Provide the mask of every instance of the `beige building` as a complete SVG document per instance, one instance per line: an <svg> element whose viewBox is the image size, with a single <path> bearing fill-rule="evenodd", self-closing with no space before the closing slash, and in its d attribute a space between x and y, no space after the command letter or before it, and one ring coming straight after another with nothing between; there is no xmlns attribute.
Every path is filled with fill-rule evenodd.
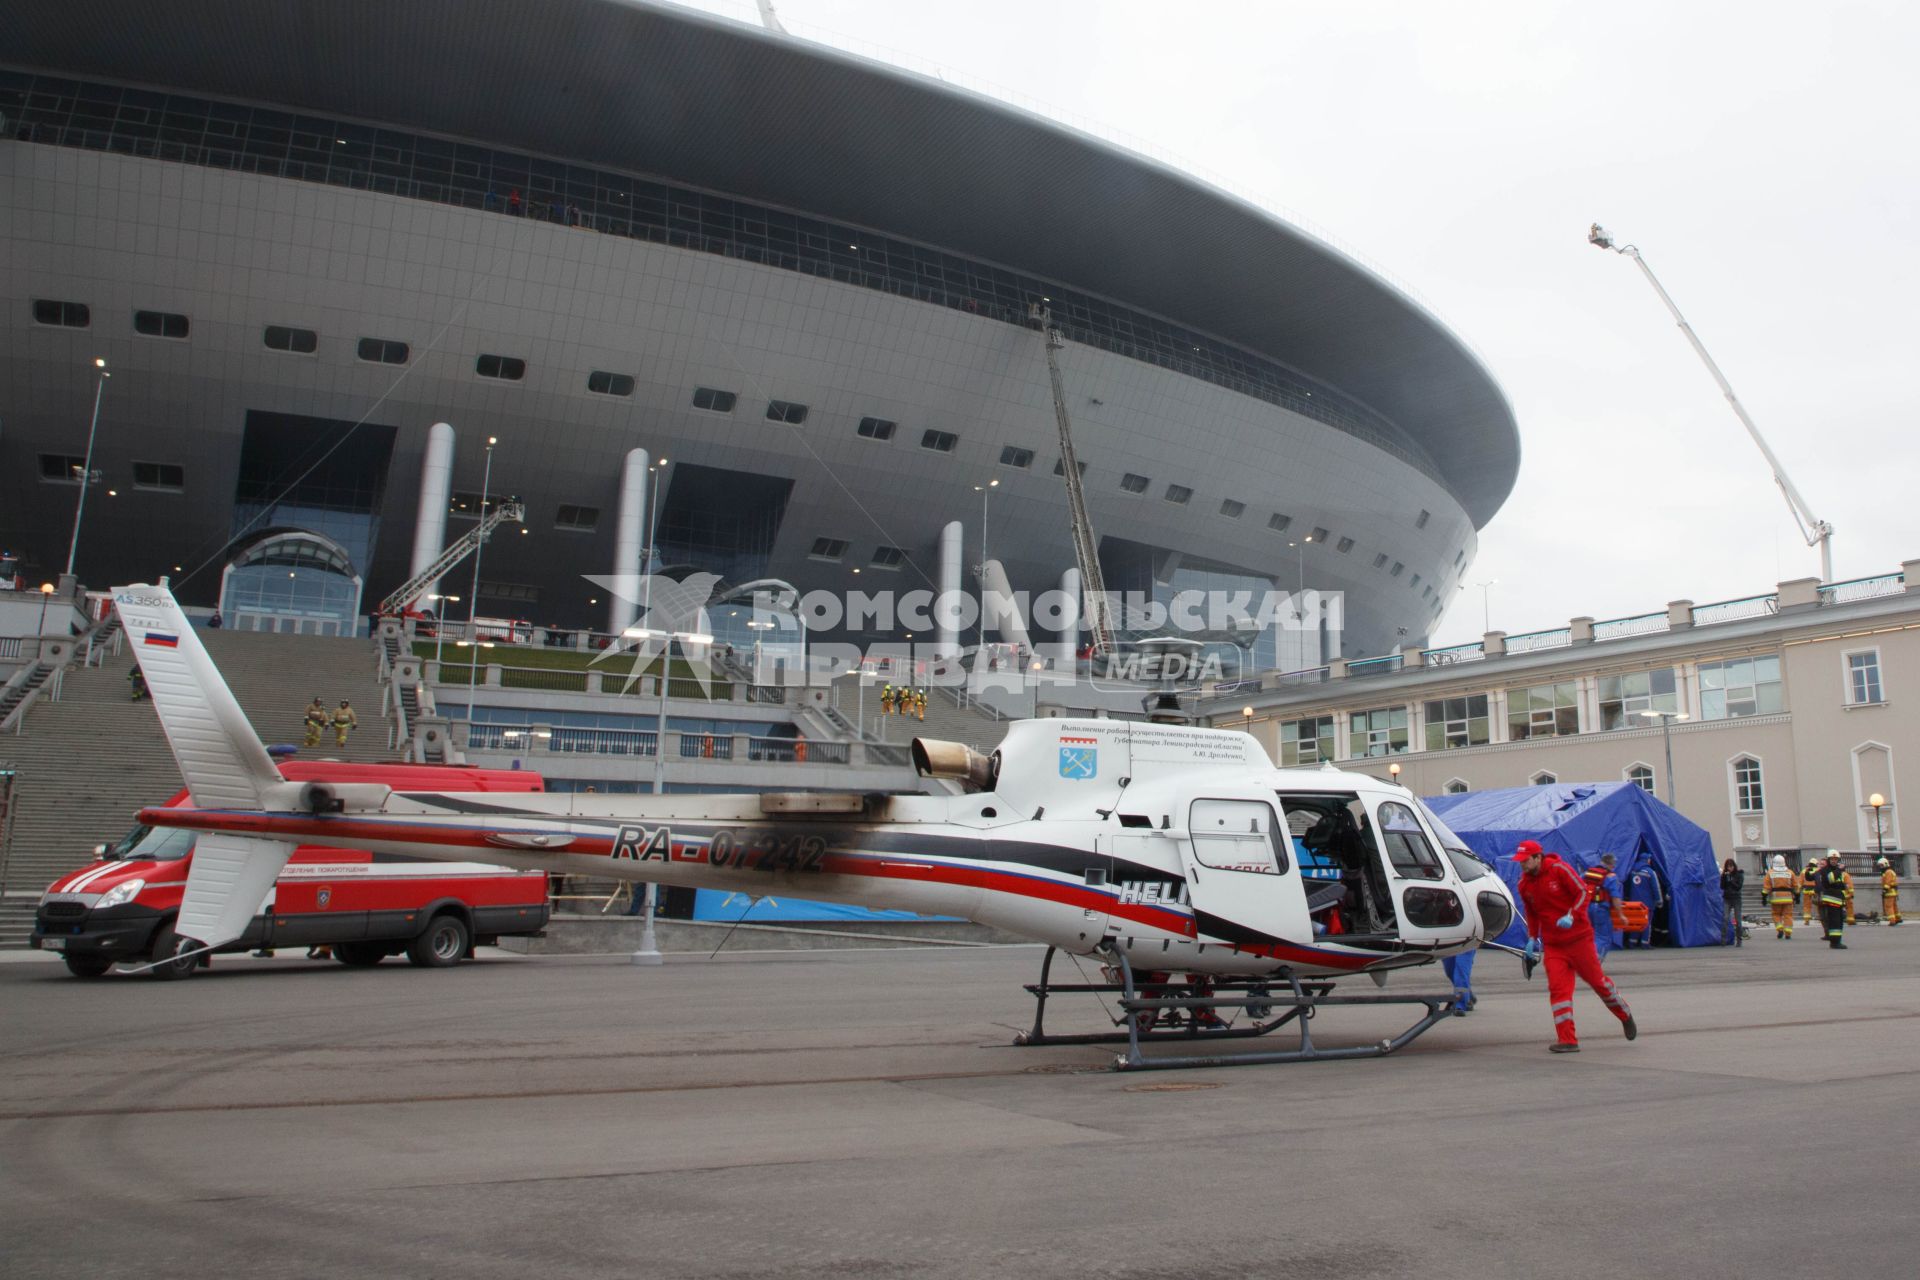
<svg viewBox="0 0 1920 1280"><path fill-rule="evenodd" d="M1920 559L1897 573L1825 586L1810 578L1781 583L1775 593L1709 605L1676 600L1661 612L1601 622L1579 617L1563 628L1524 635L1489 632L1481 642L1445 649L1419 649L1214 687L1200 710L1217 727L1248 727L1282 766L1326 761L1385 777L1394 772L1419 795L1555 783L1632 780L1678 807L1751 868L1765 852L1834 846L1853 851L1898 850L1904 833L1920 841L1920 825L1903 831L1901 798L1920 794Z"/></svg>

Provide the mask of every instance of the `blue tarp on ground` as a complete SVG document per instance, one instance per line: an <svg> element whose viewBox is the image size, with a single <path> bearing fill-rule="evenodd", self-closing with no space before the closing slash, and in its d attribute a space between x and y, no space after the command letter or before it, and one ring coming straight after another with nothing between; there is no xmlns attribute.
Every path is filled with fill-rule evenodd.
<svg viewBox="0 0 1920 1280"><path fill-rule="evenodd" d="M1616 854L1616 871L1624 885L1637 859L1650 858L1667 894L1667 941L1680 946L1718 945L1722 939L1722 907L1719 889L1719 867L1707 832L1632 782L1534 786L1424 798L1426 805L1479 855L1494 864L1510 887L1518 882L1519 870L1510 857L1519 840L1532 838L1580 872L1597 863L1602 852ZM1525 928L1518 922L1497 940L1515 946L1525 945Z"/></svg>

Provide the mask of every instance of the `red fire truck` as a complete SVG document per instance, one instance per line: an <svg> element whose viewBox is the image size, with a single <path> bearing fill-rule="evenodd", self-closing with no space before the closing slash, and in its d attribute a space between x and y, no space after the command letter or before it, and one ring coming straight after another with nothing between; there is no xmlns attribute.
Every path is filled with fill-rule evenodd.
<svg viewBox="0 0 1920 1280"><path fill-rule="evenodd" d="M451 966L502 936L538 934L549 920L547 876L481 864L413 860L358 851L302 846L295 851L243 936L218 951L327 946L342 965L362 968L403 952L416 966ZM114 845L95 848L100 861L55 880L38 905L33 946L62 953L69 972L84 978L101 977L117 963L144 964L154 956L173 954L173 929L190 867L194 834L174 829L139 826ZM323 772L328 780L384 783L398 790L500 792L541 791L542 778L530 772L405 765L306 764L288 761L279 770L288 781L304 781ZM200 955L156 965L146 971L161 979L184 978L211 959ZM167 807L191 805L184 790Z"/></svg>

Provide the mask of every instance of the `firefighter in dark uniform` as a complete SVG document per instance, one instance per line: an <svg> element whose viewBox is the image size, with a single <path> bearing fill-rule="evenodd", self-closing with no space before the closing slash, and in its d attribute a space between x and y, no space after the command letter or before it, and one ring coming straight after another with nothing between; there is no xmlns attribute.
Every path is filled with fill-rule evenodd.
<svg viewBox="0 0 1920 1280"><path fill-rule="evenodd" d="M1812 924L1816 917L1817 889L1817 878L1821 868L1820 860L1810 855L1801 876L1802 924Z"/></svg>
<svg viewBox="0 0 1920 1280"><path fill-rule="evenodd" d="M1847 875L1843 867L1840 852L1836 849L1828 849L1824 866L1817 872L1816 885L1824 934L1831 949L1847 949L1843 939L1846 911Z"/></svg>

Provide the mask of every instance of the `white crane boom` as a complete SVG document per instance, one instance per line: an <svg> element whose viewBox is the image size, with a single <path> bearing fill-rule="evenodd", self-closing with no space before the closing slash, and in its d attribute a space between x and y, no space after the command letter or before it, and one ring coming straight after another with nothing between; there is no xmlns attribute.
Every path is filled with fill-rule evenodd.
<svg viewBox="0 0 1920 1280"><path fill-rule="evenodd" d="M524 505L517 502L499 502L480 522L476 527L450 545L424 570L400 586L381 602L378 612L383 616L397 615L419 598L432 583L450 571L478 548L498 525L508 520L519 522L524 520Z"/></svg>
<svg viewBox="0 0 1920 1280"><path fill-rule="evenodd" d="M1635 245L1617 246L1609 233L1596 223L1589 228L1589 243L1632 259L1638 266L1715 380L1729 404L1767 461L1808 546L1818 548L1821 556L1821 581L1828 583L1833 581L1831 538L1834 526L1815 515L1792 482L1781 463L1737 397L1730 384L1697 335L1647 264Z"/></svg>
<svg viewBox="0 0 1920 1280"><path fill-rule="evenodd" d="M1084 615L1095 657L1105 658L1114 652L1113 619L1098 560L1097 549L1087 510L1079 467L1073 446L1070 421L1057 354L1064 340L1051 323L1050 313L1036 303L1030 312L1042 330L1061 449L1061 466L1069 501L1071 529L1077 565L1080 573Z"/></svg>

